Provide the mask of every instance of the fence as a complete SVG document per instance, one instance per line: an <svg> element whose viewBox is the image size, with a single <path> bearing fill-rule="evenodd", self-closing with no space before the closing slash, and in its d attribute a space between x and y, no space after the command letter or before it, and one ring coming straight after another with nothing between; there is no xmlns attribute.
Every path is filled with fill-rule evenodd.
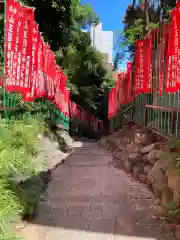
<svg viewBox="0 0 180 240"><path fill-rule="evenodd" d="M109 104L109 118L111 125L111 132L122 124L122 118L126 117L128 119L137 122L138 124L146 126L169 136L180 136L180 57L180 3L178 1L175 9L172 9L170 23L164 22L157 28L152 30L147 37L136 41L136 52L134 61L129 63L128 62L127 71L123 73L119 73L119 77L115 87L110 91Z"/></svg>

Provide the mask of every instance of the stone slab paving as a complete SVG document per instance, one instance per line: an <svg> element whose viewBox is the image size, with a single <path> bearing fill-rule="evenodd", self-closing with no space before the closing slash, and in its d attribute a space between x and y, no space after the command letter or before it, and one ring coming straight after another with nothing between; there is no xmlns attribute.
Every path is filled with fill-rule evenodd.
<svg viewBox="0 0 180 240"><path fill-rule="evenodd" d="M60 165L56 168L52 170L52 179L47 190L45 197L45 201L41 203L38 216L32 222L27 224L25 228L21 230L19 234L26 240L91 240L141 240L146 239L169 240L173 240L174 238L167 225L164 221L152 218L152 207L153 195L146 187L130 178L127 174L120 170L115 169L109 162L112 158L94 142L76 142L74 152L68 156L64 165Z"/></svg>

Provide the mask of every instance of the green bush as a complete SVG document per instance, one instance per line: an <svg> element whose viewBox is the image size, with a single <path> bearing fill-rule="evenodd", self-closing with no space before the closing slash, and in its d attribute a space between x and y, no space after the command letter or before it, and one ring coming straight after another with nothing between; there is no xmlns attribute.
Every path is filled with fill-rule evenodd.
<svg viewBox="0 0 180 240"><path fill-rule="evenodd" d="M10 233L10 227L12 222L26 215L33 215L37 208L40 200L40 196L43 186L43 182L38 175L37 167L36 166L40 164L42 165L41 169L45 168L44 162L38 159L38 162L34 160L37 158L40 141L40 135L42 135L45 130L44 124L38 119L33 119L28 114L20 121L7 121L1 120L0 123L0 194L0 240L17 240L20 239Z"/></svg>

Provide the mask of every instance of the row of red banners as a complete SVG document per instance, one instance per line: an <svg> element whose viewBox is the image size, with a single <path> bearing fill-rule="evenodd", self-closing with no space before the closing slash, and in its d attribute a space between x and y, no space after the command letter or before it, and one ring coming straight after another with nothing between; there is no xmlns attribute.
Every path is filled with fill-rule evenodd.
<svg viewBox="0 0 180 240"><path fill-rule="evenodd" d="M161 28L153 29L147 37L136 41L136 45L135 64L133 72L132 69L132 64L130 61L127 65L127 69L126 72L118 73L118 78L113 89L109 93L109 108L108 117L114 116L120 109L121 104L126 104L131 101L139 94L148 93L148 92L157 91L162 96L163 91L167 93L176 92L180 90L180 2L177 0L176 6L171 12L171 19L169 24L165 23L162 24ZM156 70L155 71L155 79L152 74L152 69Z"/></svg>
<svg viewBox="0 0 180 240"><path fill-rule="evenodd" d="M99 119L95 116L90 114L89 112L78 105L76 103L72 102L70 104L70 111L73 118L76 119L76 117L79 121L79 119L83 120L96 131L100 130L98 128L102 129L103 127L103 121ZM99 123L99 127L98 125Z"/></svg>
<svg viewBox="0 0 180 240"><path fill-rule="evenodd" d="M49 45L45 43L38 29L38 25L35 23L34 16L34 9L21 5L18 1L12 0L6 0L6 23L5 30L6 28L5 45L5 74L6 78L5 87L6 91L19 92L23 97L23 101L34 101L34 99L44 97L48 98L53 104L56 104L57 108L67 116L69 116L69 97L70 93L66 86L66 77L64 73L56 63L54 54L50 49Z"/></svg>

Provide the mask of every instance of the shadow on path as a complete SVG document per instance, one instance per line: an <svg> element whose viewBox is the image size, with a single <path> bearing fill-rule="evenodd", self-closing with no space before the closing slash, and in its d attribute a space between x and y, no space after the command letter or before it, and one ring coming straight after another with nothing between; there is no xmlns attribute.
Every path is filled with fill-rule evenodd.
<svg viewBox="0 0 180 240"><path fill-rule="evenodd" d="M109 163L112 157L104 150L100 148L96 142L82 141L84 142L75 142L74 151L67 157L63 163L57 165L51 171L51 180L45 195L45 201L41 202L39 212L35 218L21 231L21 235L27 240L48 240L75 239L79 240L83 239L90 240L113 240L144 239L173 240L174 238L170 231L166 222L160 220L154 219L152 209L153 195L146 187L130 178L127 174L120 170L116 169Z"/></svg>

